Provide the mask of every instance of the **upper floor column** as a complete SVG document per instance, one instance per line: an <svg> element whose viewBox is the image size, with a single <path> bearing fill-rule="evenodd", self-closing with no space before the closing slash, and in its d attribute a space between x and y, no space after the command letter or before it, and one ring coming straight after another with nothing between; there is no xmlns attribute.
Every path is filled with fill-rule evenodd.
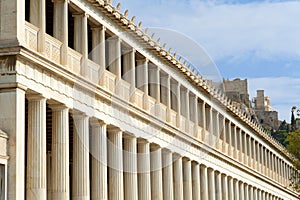
<svg viewBox="0 0 300 200"><path fill-rule="evenodd" d="M62 42L61 57L61 63L62 65L66 65L67 63L67 59L68 39L68 1L70 0L53 0L54 6L53 33L54 37L61 41Z"/></svg>
<svg viewBox="0 0 300 200"><path fill-rule="evenodd" d="M170 122L171 120L171 112L170 114L171 108L171 88L170 81L171 79L169 74L167 74L161 73L160 77L161 91L161 102L167 106L167 121Z"/></svg>
<svg viewBox="0 0 300 200"><path fill-rule="evenodd" d="M1 45L5 45L4 46L8 45L12 46L16 45L20 45L24 43L25 18L25 0L12 0L6 1L2 0L1 2L0 0L0 11L1 15L0 22L0 37Z"/></svg>
<svg viewBox="0 0 300 200"><path fill-rule="evenodd" d="M87 28L88 18L90 16L85 13L75 13L77 14L73 14L74 20L74 49L82 54L81 67L81 74L84 75L86 74L86 68L88 56L88 32Z"/></svg>
<svg viewBox="0 0 300 200"><path fill-rule="evenodd" d="M44 52L45 37L46 23L46 0L30 0L30 21L31 23L39 28L38 37L38 51L40 52Z"/></svg>
<svg viewBox="0 0 300 200"><path fill-rule="evenodd" d="M117 35L110 37L107 41L109 51L108 52L108 63L105 64L109 67L109 71L116 75L116 77L117 81L121 79L122 70L121 69L121 40Z"/></svg>
<svg viewBox="0 0 300 200"><path fill-rule="evenodd" d="M123 79L129 83L130 83L130 91L131 95L134 93L136 85L135 81L136 77L135 69L135 55L136 51L134 48L130 47L126 47L122 54L123 56Z"/></svg>

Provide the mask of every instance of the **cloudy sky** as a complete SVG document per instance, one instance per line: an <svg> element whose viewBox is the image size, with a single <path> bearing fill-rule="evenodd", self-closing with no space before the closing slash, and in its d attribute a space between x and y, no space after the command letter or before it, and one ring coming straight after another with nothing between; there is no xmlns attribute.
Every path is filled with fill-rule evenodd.
<svg viewBox="0 0 300 200"><path fill-rule="evenodd" d="M122 7L122 11L129 9L129 17L136 16L137 22L142 21L144 27L150 27L150 32L158 32L162 39L161 43L167 42L167 47L171 47L190 62L199 67L204 74L209 74L212 70L214 75L228 79L241 78L247 78L251 97L255 95L256 89L264 89L267 96L271 97L271 106L279 111L279 118L290 121L290 109L293 105L300 106L300 5L300 1L279 1L221 0L120 0ZM215 63L215 67L203 64L208 57Z"/></svg>

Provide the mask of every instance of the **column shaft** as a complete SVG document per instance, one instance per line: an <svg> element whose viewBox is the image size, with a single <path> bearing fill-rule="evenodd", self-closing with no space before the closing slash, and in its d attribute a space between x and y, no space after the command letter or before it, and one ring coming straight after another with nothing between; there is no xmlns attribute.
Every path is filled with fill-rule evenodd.
<svg viewBox="0 0 300 200"><path fill-rule="evenodd" d="M69 177L70 176L69 169L69 117L68 108L62 105L52 105L52 146L51 167L52 173L51 178L47 176L47 179L51 179L52 193L52 200L66 200L70 198L69 191L70 184Z"/></svg>
<svg viewBox="0 0 300 200"><path fill-rule="evenodd" d="M192 194L193 200L199 200L201 196L200 179L200 165L198 163L194 162L192 164Z"/></svg>
<svg viewBox="0 0 300 200"><path fill-rule="evenodd" d="M208 199L208 187L207 172L207 167L203 165L201 165L200 172L200 177L201 183L200 181L201 189L201 199Z"/></svg>
<svg viewBox="0 0 300 200"><path fill-rule="evenodd" d="M226 175L222 175L222 198L220 199L224 200L228 200L230 198L228 198L229 196L228 187L228 183L227 176Z"/></svg>
<svg viewBox="0 0 300 200"><path fill-rule="evenodd" d="M31 23L39 28L38 37L38 51L40 52L44 52L45 40L46 22L46 0L31 0L30 3L30 21Z"/></svg>
<svg viewBox="0 0 300 200"><path fill-rule="evenodd" d="M173 200L173 175L172 158L172 154L169 150L165 150L165 148L162 153L163 165L163 199Z"/></svg>
<svg viewBox="0 0 300 200"><path fill-rule="evenodd" d="M184 199L183 192L183 174L182 161L182 157L181 157L177 155L175 156L174 156L173 173L174 173L173 177L174 181L174 199L177 200L182 200Z"/></svg>
<svg viewBox="0 0 300 200"><path fill-rule="evenodd" d="M215 173L213 169L208 169L208 188L209 196L209 200L214 200L216 199L215 184Z"/></svg>
<svg viewBox="0 0 300 200"><path fill-rule="evenodd" d="M150 144L146 141L139 141L138 146L138 164L137 162L138 170L138 195L139 199L147 200L151 200L151 186L150 167Z"/></svg>
<svg viewBox="0 0 300 200"><path fill-rule="evenodd" d="M123 54L123 79L130 83L131 87L131 93L132 95L135 89L135 50L132 48L127 48Z"/></svg>
<svg viewBox="0 0 300 200"><path fill-rule="evenodd" d="M109 175L109 200L120 200L124 198L123 179L123 162L122 141L122 131L116 128L115 129L109 130L108 133L108 153Z"/></svg>
<svg viewBox="0 0 300 200"><path fill-rule="evenodd" d="M106 129L107 125L101 121L97 120L98 119L93 119L92 122L92 139L91 150L92 158L91 165L92 163L91 190L91 196L92 200L101 200L106 199L108 198L107 177L107 133Z"/></svg>
<svg viewBox="0 0 300 200"><path fill-rule="evenodd" d="M37 199L41 200L46 199L46 99L40 96L30 96L28 99L28 136L27 172L26 195L26 199Z"/></svg>
<svg viewBox="0 0 300 200"><path fill-rule="evenodd" d="M216 200L223 200L222 197L222 176L220 172L218 172L217 171L215 180L216 190Z"/></svg>
<svg viewBox="0 0 300 200"><path fill-rule="evenodd" d="M191 160L184 158L183 161L183 190L184 200L192 200L192 173L191 164Z"/></svg>
<svg viewBox="0 0 300 200"><path fill-rule="evenodd" d="M151 194L152 200L162 200L163 198L163 189L162 170L162 152L161 148L156 146L157 147L152 147L150 157L151 175Z"/></svg>
<svg viewBox="0 0 300 200"><path fill-rule="evenodd" d="M74 113L73 116L74 123L73 144L73 153L72 176L72 199L81 200L86 200L90 199L90 191L89 168L89 118L85 114L79 113Z"/></svg>

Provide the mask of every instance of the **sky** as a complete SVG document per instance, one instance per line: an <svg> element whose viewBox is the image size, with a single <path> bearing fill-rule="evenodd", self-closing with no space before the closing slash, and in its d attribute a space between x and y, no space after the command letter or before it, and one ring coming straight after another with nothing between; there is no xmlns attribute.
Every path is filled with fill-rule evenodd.
<svg viewBox="0 0 300 200"><path fill-rule="evenodd" d="M150 33L157 33L155 38L161 37L161 44L167 42L167 48L172 47L172 51L176 52L194 66L198 67L199 71L206 77L214 76L221 80L239 78L243 79L247 78L250 96L254 98L257 89L265 89L265 95L271 97L271 106L279 112L279 119L290 121L290 110L293 105L300 107L300 20L300 1L283 1L275 0L261 1L239 0L121 0L114 0L113 4L121 3L121 11L129 10L129 17L136 16L136 22L143 21L143 28L150 27Z"/></svg>

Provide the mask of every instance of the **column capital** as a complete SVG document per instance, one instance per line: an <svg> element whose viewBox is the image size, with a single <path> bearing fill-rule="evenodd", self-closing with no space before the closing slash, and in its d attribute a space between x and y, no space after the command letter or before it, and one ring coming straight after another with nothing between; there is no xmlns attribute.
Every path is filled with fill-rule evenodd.
<svg viewBox="0 0 300 200"><path fill-rule="evenodd" d="M122 132L124 131L120 128L118 127L108 127L107 130L107 132L113 133Z"/></svg>
<svg viewBox="0 0 300 200"><path fill-rule="evenodd" d="M91 26L91 30L104 30L105 32L106 28L104 25L100 24L98 25L93 25Z"/></svg>
<svg viewBox="0 0 300 200"><path fill-rule="evenodd" d="M91 126L105 126L108 124L104 121L99 119L93 117L93 118L90 119L90 122Z"/></svg>
<svg viewBox="0 0 300 200"><path fill-rule="evenodd" d="M143 58L141 59L136 59L136 60L138 64L143 62L147 64L149 63L149 59L147 58Z"/></svg>
<svg viewBox="0 0 300 200"><path fill-rule="evenodd" d="M150 143L150 149L151 151L155 151L161 149L161 146L155 143Z"/></svg>
<svg viewBox="0 0 300 200"><path fill-rule="evenodd" d="M40 94L26 94L26 98L29 100L39 100L46 99L46 97L44 95Z"/></svg>
<svg viewBox="0 0 300 200"><path fill-rule="evenodd" d="M88 14L84 12L80 13L73 13L72 16L75 17L84 17L89 18L89 14Z"/></svg>
<svg viewBox="0 0 300 200"><path fill-rule="evenodd" d="M55 103L53 104L49 104L49 108L53 109L52 110L52 111L56 111L65 109L69 109L65 104L59 103Z"/></svg>
<svg viewBox="0 0 300 200"><path fill-rule="evenodd" d="M88 116L86 113L76 110L74 110L72 114L73 119L77 119L85 117L89 117Z"/></svg>
<svg viewBox="0 0 300 200"><path fill-rule="evenodd" d="M140 144L148 144L149 142L149 141L143 138L137 138L137 143Z"/></svg>

